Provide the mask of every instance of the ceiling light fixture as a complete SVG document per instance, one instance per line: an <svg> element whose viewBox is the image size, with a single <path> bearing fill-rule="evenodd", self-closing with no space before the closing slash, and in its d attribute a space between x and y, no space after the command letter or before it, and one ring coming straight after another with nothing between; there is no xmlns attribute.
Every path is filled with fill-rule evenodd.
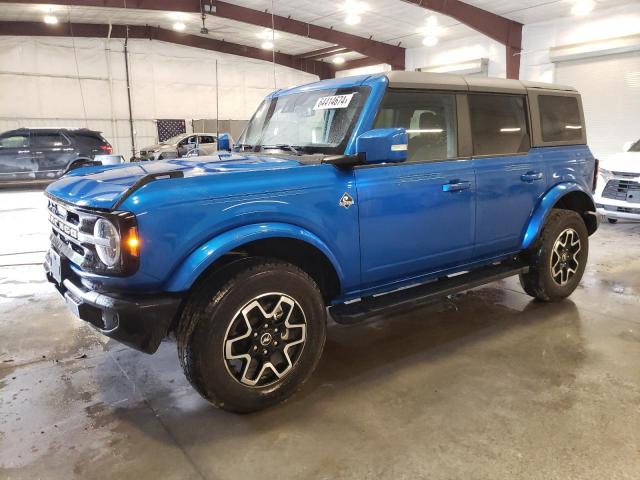
<svg viewBox="0 0 640 480"><path fill-rule="evenodd" d="M348 14L345 18L345 23L348 25L355 25L360 23L361 22L361 18L359 15L351 13L352 14Z"/></svg>
<svg viewBox="0 0 640 480"><path fill-rule="evenodd" d="M186 25L184 23L180 22L177 22L173 24L173 30L178 31L183 31L186 29Z"/></svg>
<svg viewBox="0 0 640 480"><path fill-rule="evenodd" d="M436 16L431 16L427 18L426 23L426 28L429 29L437 29L439 24L438 19Z"/></svg>
<svg viewBox="0 0 640 480"><path fill-rule="evenodd" d="M348 25L355 25L361 22L361 15L369 9L369 6L365 2L354 0L347 0L340 8L345 11L346 15L344 22Z"/></svg>
<svg viewBox="0 0 640 480"><path fill-rule="evenodd" d="M337 56L332 59L332 62L337 65L341 65L345 63L345 58L341 56Z"/></svg>
<svg viewBox="0 0 640 480"><path fill-rule="evenodd" d="M435 36L429 35L431 36L427 36L422 40L422 44L427 47L433 47L437 45L439 43L439 39Z"/></svg>
<svg viewBox="0 0 640 480"><path fill-rule="evenodd" d="M439 26L439 22L437 16L431 16L426 19L425 26L417 30L424 35L422 43L425 46L429 47L433 47L437 45L439 41L438 37L441 32L441 28Z"/></svg>
<svg viewBox="0 0 640 480"><path fill-rule="evenodd" d="M592 12L595 7L595 4L593 0L578 0L571 9L571 13L576 16L583 16L587 15Z"/></svg>
<svg viewBox="0 0 640 480"><path fill-rule="evenodd" d="M268 40L273 41L276 39L277 35L275 31L269 28L266 28L257 34L258 38L260 38L264 40Z"/></svg>
<svg viewBox="0 0 640 480"><path fill-rule="evenodd" d="M274 47L274 43L268 40L266 41L265 41L261 44L261 48L267 50L272 50Z"/></svg>
<svg viewBox="0 0 640 480"><path fill-rule="evenodd" d="M52 15L45 15L43 19L44 23L52 25L58 23L58 18Z"/></svg>

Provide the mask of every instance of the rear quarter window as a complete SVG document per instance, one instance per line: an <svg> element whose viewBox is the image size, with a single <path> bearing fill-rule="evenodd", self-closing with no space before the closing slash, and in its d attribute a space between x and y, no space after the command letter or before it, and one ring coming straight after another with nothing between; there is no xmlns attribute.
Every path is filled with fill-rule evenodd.
<svg viewBox="0 0 640 480"><path fill-rule="evenodd" d="M78 140L88 144L95 145L99 145L108 143L100 133L96 132L75 132L74 135Z"/></svg>
<svg viewBox="0 0 640 480"><path fill-rule="evenodd" d="M543 142L578 142L582 141L584 133L578 101L576 97L550 95L539 95L538 100L542 138Z"/></svg>

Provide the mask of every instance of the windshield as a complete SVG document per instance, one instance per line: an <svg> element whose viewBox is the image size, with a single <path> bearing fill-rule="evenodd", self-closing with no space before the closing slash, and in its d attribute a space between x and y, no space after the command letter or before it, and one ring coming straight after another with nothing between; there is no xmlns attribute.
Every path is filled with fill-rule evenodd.
<svg viewBox="0 0 640 480"><path fill-rule="evenodd" d="M184 133L171 137L159 143L166 145L169 145L177 143L182 139L188 136L188 134Z"/></svg>
<svg viewBox="0 0 640 480"><path fill-rule="evenodd" d="M633 144L629 149L628 151L631 152L640 152L640 140L639 140Z"/></svg>
<svg viewBox="0 0 640 480"><path fill-rule="evenodd" d="M343 151L353 127L368 94L368 88L357 87L354 88L330 89L292 94L265 100L259 107L238 141L238 148L250 148L256 151L272 148L277 148L295 152L337 154Z"/></svg>

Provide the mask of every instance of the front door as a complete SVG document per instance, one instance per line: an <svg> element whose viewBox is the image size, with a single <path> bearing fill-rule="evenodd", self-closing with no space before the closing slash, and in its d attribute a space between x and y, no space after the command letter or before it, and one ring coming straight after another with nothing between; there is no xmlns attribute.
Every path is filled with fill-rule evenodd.
<svg viewBox="0 0 640 480"><path fill-rule="evenodd" d="M179 143L177 151L178 157L182 157L186 155L190 151L197 146L197 136L193 135L186 138Z"/></svg>
<svg viewBox="0 0 640 480"><path fill-rule="evenodd" d="M524 230L538 201L546 190L545 168L538 154L531 148L526 99L523 95L470 94L468 98L474 149L474 162L477 183L476 248L474 255L479 259L494 257L519 250Z"/></svg>
<svg viewBox="0 0 640 480"><path fill-rule="evenodd" d="M408 160L404 163L363 166L355 168L360 223L361 263L362 280L365 287L402 281L465 263L472 256L475 230L475 177L472 159L458 159L456 95L411 91L389 90L386 95L374 128L405 127L409 136Z"/></svg>
<svg viewBox="0 0 640 480"><path fill-rule="evenodd" d="M15 131L13 132L8 132L0 136L0 182L11 180L25 180L34 179L37 166L30 149L29 135L28 131Z"/></svg>

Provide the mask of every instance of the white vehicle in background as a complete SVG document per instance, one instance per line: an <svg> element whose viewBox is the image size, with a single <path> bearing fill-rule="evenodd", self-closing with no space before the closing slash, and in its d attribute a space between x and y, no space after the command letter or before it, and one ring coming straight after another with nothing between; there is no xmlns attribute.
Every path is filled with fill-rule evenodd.
<svg viewBox="0 0 640 480"><path fill-rule="evenodd" d="M610 223L616 223L619 219L640 220L640 139L631 145L624 152L600 161L598 182L595 195L596 207L599 214L607 218Z"/></svg>

